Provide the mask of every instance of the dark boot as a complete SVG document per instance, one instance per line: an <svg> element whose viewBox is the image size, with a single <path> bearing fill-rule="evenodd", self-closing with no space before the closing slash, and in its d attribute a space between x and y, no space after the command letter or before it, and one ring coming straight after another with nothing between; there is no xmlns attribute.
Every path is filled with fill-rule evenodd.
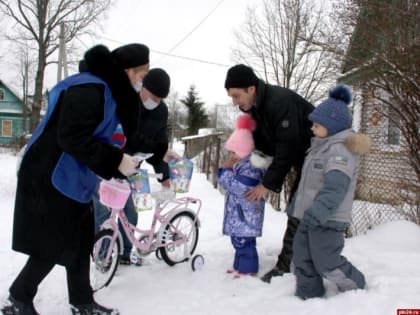
<svg viewBox="0 0 420 315"><path fill-rule="evenodd" d="M272 277L283 276L283 274L286 272L280 269L276 266L275 267L262 276L261 279L263 282L270 283L272 278Z"/></svg>
<svg viewBox="0 0 420 315"><path fill-rule="evenodd" d="M93 302L88 304L70 305L72 314L75 315L118 315L120 314L118 310L117 309L113 309L107 308L96 303L97 302Z"/></svg>
<svg viewBox="0 0 420 315"><path fill-rule="evenodd" d="M143 260L141 257L135 256L135 257L133 260L129 255L128 257L126 256L120 255L119 258L119 264L122 265L123 265L142 266L143 262Z"/></svg>
<svg viewBox="0 0 420 315"><path fill-rule="evenodd" d="M39 315L39 314L35 309L32 303L30 304L26 304L22 302L17 300L11 296L9 296L1 310L2 314L5 315Z"/></svg>
<svg viewBox="0 0 420 315"><path fill-rule="evenodd" d="M287 227L283 239L283 243L281 252L278 257L275 267L264 275L261 280L265 282L270 283L272 277L281 276L285 273L290 272L290 265L293 254L293 240L297 229L300 222L299 219L289 216L287 223Z"/></svg>

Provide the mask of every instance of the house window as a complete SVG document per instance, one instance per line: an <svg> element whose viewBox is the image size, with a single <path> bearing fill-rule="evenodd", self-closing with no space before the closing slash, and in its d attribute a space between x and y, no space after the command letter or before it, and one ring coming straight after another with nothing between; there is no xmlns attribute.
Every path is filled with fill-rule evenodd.
<svg viewBox="0 0 420 315"><path fill-rule="evenodd" d="M3 120L2 123L2 136L5 137L12 137L12 120Z"/></svg>
<svg viewBox="0 0 420 315"><path fill-rule="evenodd" d="M0 101L4 100L5 98L5 93L3 89L0 89Z"/></svg>
<svg viewBox="0 0 420 315"><path fill-rule="evenodd" d="M401 131L399 126L400 124L400 120L399 116L397 112L394 107L389 107L388 116L387 138L387 144L390 145L400 145L401 135Z"/></svg>

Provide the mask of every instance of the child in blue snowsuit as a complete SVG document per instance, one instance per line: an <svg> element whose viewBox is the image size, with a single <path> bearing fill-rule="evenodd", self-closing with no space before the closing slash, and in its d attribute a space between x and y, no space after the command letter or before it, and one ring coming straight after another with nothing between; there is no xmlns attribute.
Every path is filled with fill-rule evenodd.
<svg viewBox="0 0 420 315"><path fill-rule="evenodd" d="M350 219L352 206L356 184L358 159L360 154L367 153L370 145L370 140L368 136L356 133L349 129L351 119L348 107L351 99L351 92L345 85L339 85L330 92L330 96L325 100L308 116L313 123L312 130L315 135L304 163L298 189L287 209L288 214L301 220L293 242L293 253L292 264L296 278L296 295L303 299L322 297L325 293L323 278L327 279L335 284L340 292L356 289L363 289L365 285L365 276L341 254L344 246L344 232Z"/></svg>
<svg viewBox="0 0 420 315"><path fill-rule="evenodd" d="M263 224L265 201L248 202L245 195L248 190L259 184L270 161L257 152L253 152L254 148L254 143L251 131L255 129L255 122L250 115L243 115L238 118L236 130L232 134L227 141L225 147L229 152L229 159L224 162L222 168L219 169L218 180L220 186L226 190L223 226L223 234L231 237L231 241L235 251L233 266L233 270L229 269L228 272L237 272L234 277L238 277L242 274L246 274L255 275L258 271L259 266L256 245L256 237L261 236Z"/></svg>

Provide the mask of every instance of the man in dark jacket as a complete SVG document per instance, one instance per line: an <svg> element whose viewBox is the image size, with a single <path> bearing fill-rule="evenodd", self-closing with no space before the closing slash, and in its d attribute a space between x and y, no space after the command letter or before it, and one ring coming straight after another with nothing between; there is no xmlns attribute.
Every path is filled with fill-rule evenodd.
<svg viewBox="0 0 420 315"><path fill-rule="evenodd" d="M93 243L94 228L91 201L93 192L97 186L99 176L106 179L116 176L126 176L135 172L138 163L136 159L111 144L111 136L120 122L127 137L127 147L133 152L140 151L157 152L159 144L153 144L138 133L139 98L135 89L139 80L140 74L149 63L149 49L141 44L130 44L118 48L111 52L105 46L97 45L86 52L84 59L89 71L71 76L58 83L50 92L48 102L48 112L34 132L28 144L19 169L16 194L12 246L14 250L29 255L29 259L9 289L10 295L1 311L5 314L38 314L34 308L33 301L39 285L56 264L66 267L68 293L72 314L119 314L117 310L105 308L95 302L89 278L90 262L90 253ZM167 149L162 149L162 157Z"/></svg>
<svg viewBox="0 0 420 315"><path fill-rule="evenodd" d="M313 105L291 90L277 86L270 85L259 79L251 68L242 64L231 67L228 71L225 82L225 87L235 106L239 106L240 110L251 114L256 121L257 127L253 134L256 149L268 155L273 157L273 161L269 167L261 183L247 193L247 198L251 201L256 201L266 197L269 191L280 192L285 179L290 170L294 169L297 175L291 191L291 195L296 191L299 181L301 170L304 160L306 151L309 147L312 135L311 128L312 124L307 118L314 108ZM275 267L262 277L262 281L269 282L273 276L280 276L286 272L290 272L290 265L292 254L292 243L299 221L294 218L289 217L285 234L283 240L283 246Z"/></svg>

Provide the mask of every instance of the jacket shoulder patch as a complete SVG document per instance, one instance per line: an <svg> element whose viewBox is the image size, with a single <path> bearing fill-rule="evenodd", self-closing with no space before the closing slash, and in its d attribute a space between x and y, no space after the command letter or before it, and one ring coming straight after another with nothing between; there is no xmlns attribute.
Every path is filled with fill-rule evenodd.
<svg viewBox="0 0 420 315"><path fill-rule="evenodd" d="M348 163L348 158L344 156L336 155L338 156L334 156L334 162L339 163L337 164L347 165Z"/></svg>

